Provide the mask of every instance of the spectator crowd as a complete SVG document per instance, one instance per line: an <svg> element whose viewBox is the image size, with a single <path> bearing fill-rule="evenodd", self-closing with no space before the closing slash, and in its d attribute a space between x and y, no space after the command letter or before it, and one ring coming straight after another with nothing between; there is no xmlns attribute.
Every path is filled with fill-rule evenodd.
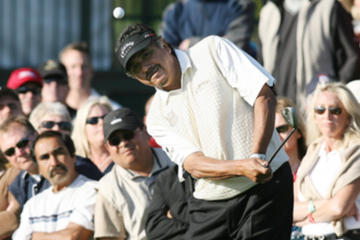
<svg viewBox="0 0 360 240"><path fill-rule="evenodd" d="M24 66L12 72L5 86L0 86L0 239L187 239L360 239L360 52L359 37L360 0L267 0L261 8L258 26L259 44L251 40L255 25L255 3L250 0L177 0L164 9L160 32L162 37L145 24L131 24L124 29L116 42L115 53L128 76L157 90L144 105L146 115L142 118L132 110L98 93L91 85L94 72L87 43L70 43L59 52L59 59L48 59L36 69ZM282 114L282 109L292 107L297 113L297 130L288 138L293 128ZM265 163L286 138L286 142L268 168Z"/></svg>

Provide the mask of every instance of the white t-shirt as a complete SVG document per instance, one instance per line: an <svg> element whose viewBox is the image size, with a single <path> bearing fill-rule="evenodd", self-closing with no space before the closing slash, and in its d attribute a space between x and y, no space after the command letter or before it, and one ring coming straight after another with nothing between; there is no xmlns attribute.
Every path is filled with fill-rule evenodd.
<svg viewBox="0 0 360 240"><path fill-rule="evenodd" d="M323 143L320 149L319 154L319 159L309 174L311 180L315 188L324 199L331 183L339 170L341 169L341 160L339 152L335 150L328 153L326 153L325 148L325 143ZM335 233L332 223L328 222L321 222L317 223L311 223L307 225L302 228L302 233L306 235L325 235ZM356 229L360 228L360 220L358 223L354 216L344 217L344 222L345 226L349 229ZM299 190L298 195L299 201L306 201L306 200ZM356 199L356 204L358 209L360 209L360 194Z"/></svg>
<svg viewBox="0 0 360 240"><path fill-rule="evenodd" d="M250 105L253 106L258 95L264 85L273 86L276 81L259 63L250 56L235 45L231 41L214 35L214 42L216 51L218 55L220 71L231 87L235 88L243 99ZM163 146L163 143L168 143L165 145L175 146L177 147L172 149L171 160L174 161L179 167L179 173L181 173L184 160L191 154L202 150L199 149L184 138L181 137L170 131L165 127L158 125L155 126L147 125L148 132L153 136L161 136L161 139L155 138L158 143ZM184 75L188 68L191 68L191 63L187 54L183 51L175 50L181 69L181 84L183 87L183 81ZM156 88L156 94L159 94L162 101L167 102L170 95L181 91L181 89L170 91L166 91ZM180 174L180 180L184 180Z"/></svg>
<svg viewBox="0 0 360 240"><path fill-rule="evenodd" d="M70 222L71 222L81 225L85 228L93 231L94 229L93 219L96 196L96 192L94 188L96 181L91 180L80 174L68 187L56 193L53 192L53 186L43 192L31 198L25 205L21 215L20 227L13 233L13 239L20 239L18 240L31 239L32 232L47 232L49 233L59 231L65 229Z"/></svg>

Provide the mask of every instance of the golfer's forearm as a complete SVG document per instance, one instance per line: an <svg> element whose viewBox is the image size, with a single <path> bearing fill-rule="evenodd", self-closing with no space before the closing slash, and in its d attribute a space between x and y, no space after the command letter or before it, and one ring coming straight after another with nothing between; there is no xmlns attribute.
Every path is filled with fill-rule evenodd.
<svg viewBox="0 0 360 240"><path fill-rule="evenodd" d="M236 176L236 168L234 162L236 161L224 160L220 160L204 156L200 151L191 155L186 158L183 166L193 177L198 178L224 179Z"/></svg>
<svg viewBox="0 0 360 240"><path fill-rule="evenodd" d="M264 84L264 86L255 102L254 107L254 116L255 120L254 127L254 135L253 140L252 153L265 153L272 136L274 128L275 114L275 110L277 101L275 97L268 86Z"/></svg>

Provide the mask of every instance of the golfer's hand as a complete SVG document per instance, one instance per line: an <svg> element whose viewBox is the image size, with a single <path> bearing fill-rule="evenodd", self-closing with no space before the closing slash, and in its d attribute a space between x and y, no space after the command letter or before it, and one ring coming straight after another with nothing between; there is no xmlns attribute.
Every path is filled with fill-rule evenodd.
<svg viewBox="0 0 360 240"><path fill-rule="evenodd" d="M245 159L243 160L246 167L243 170L243 171L242 175L247 177L252 181L261 183L270 181L272 178L273 173L271 167L267 168L262 167L267 162L259 158L251 158L249 159Z"/></svg>

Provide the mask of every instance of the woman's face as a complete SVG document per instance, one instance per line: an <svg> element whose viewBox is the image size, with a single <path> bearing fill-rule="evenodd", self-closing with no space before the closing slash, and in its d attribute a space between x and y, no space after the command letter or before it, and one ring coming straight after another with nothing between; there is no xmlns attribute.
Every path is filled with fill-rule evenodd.
<svg viewBox="0 0 360 240"><path fill-rule="evenodd" d="M288 124L283 117L281 113L276 112L275 121L275 125L276 131L277 131L282 142L286 139L291 132L293 128L290 126ZM291 151L296 149L297 151L297 141L301 136L300 132L298 131L296 131L289 139L285 144L284 146L284 150L289 154Z"/></svg>
<svg viewBox="0 0 360 240"><path fill-rule="evenodd" d="M320 93L320 94L317 100L316 99L315 109L319 109L323 111L315 111L315 119L319 130L325 138L330 138L339 140L342 139L346 128L349 123L350 116L345 109L341 101L336 94L328 91L324 91Z"/></svg>
<svg viewBox="0 0 360 240"><path fill-rule="evenodd" d="M91 109L87 117L87 120L92 120L91 123L86 123L85 129L85 133L88 141L90 145L95 145L104 144L103 122L104 121L102 117L108 113L108 109L101 105L94 105Z"/></svg>

